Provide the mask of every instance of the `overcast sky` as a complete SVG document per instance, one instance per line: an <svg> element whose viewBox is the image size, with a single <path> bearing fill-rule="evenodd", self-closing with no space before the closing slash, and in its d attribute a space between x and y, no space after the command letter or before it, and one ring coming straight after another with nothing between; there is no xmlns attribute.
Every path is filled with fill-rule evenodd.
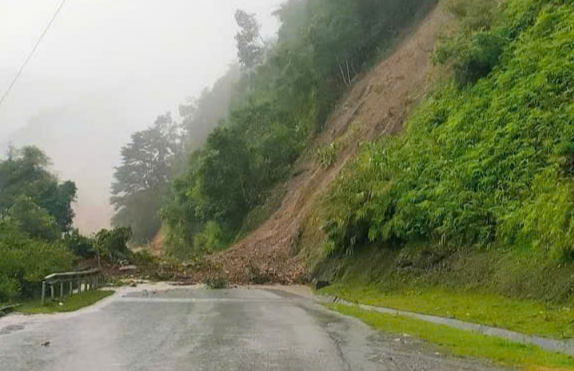
<svg viewBox="0 0 574 371"><path fill-rule="evenodd" d="M133 81L147 84L173 100L173 106L164 108L173 110L184 97L194 95L221 75L236 55L234 36L237 30L233 15L236 9L240 8L257 14L265 35L270 36L276 31L277 21L270 15L282 1L278 0L68 0L63 10L24 72L22 78L0 111L0 135L14 129L43 108L60 105L80 91L111 87ZM15 74L62 0L0 0L0 74L4 76L0 81L0 92L4 91L9 76ZM52 85L76 86L76 89L42 94L42 99L21 103L44 83L55 90Z"/></svg>

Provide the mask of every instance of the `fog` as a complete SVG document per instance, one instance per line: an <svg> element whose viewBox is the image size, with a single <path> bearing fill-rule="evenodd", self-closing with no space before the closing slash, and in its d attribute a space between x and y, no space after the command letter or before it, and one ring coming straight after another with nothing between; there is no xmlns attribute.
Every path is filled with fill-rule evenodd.
<svg viewBox="0 0 574 371"><path fill-rule="evenodd" d="M264 37L273 37L279 24L271 14L282 0L68 0L60 14L0 110L0 151L4 153L9 142L16 146L34 144L43 149L53 160L53 170L63 179L74 180L78 186L77 224L86 234L107 226L112 213L108 200L114 165L118 166L120 147L127 142L131 133L151 125L157 115L170 111L176 113L178 104L197 95L223 74L236 57L234 36L237 30L233 13L239 8L258 15ZM0 0L0 92L4 92L62 0Z"/></svg>

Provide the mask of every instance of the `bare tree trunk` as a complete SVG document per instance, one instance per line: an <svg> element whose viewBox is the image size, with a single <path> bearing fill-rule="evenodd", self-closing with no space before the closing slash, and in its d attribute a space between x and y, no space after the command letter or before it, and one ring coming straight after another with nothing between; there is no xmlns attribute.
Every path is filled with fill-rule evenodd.
<svg viewBox="0 0 574 371"><path fill-rule="evenodd" d="M344 72L342 67L341 64L337 58L337 62L343 81L347 87L350 87L350 83L348 83Z"/></svg>
<svg viewBox="0 0 574 371"><path fill-rule="evenodd" d="M351 80L349 66L348 59L346 59L346 63L347 75L348 86L352 85L351 84Z"/></svg>

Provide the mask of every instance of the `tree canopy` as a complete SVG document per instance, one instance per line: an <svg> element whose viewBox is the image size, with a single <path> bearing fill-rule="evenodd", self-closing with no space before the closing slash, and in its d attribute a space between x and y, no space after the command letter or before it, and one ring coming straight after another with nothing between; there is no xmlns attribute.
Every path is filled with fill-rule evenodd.
<svg viewBox="0 0 574 371"><path fill-rule="evenodd" d="M74 213L72 205L76 198L77 189L74 183L69 181L59 182L58 178L47 170L51 160L42 151L35 147L24 147L20 149L10 149L7 159L0 161L0 217L6 218L10 217L19 223L33 236L37 233L44 235L50 235L55 238L65 232L69 231L73 224Z"/></svg>
<svg viewBox="0 0 574 371"><path fill-rule="evenodd" d="M122 148L122 164L115 170L111 202L114 206L116 213L111 222L116 226L133 228L134 239L139 242L151 241L159 229L160 223L158 212L161 204L161 198L165 194L171 174L175 155L181 150L178 129L169 113L158 117L153 126L146 130L134 133L129 144Z"/></svg>
<svg viewBox="0 0 574 371"><path fill-rule="evenodd" d="M74 214L72 206L76 196L76 188L73 182L60 182L57 177L48 170L50 162L49 158L37 147L24 147L20 149L11 148L6 159L0 161L0 302L20 296L29 296L34 293L40 280L47 274L70 269L74 256L63 241L61 236L71 231Z"/></svg>

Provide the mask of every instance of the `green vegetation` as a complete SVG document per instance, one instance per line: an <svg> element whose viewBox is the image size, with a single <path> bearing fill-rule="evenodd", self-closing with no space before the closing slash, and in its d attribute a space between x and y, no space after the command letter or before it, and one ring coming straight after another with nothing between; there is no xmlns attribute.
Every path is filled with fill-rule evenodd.
<svg viewBox="0 0 574 371"><path fill-rule="evenodd" d="M15 308L17 312L28 314L50 314L57 313L72 312L94 304L99 301L114 294L114 291L104 290L95 290L93 291L88 291L75 295L65 297L61 299L57 299L44 305L43 306L39 300L31 300L23 302L21 307Z"/></svg>
<svg viewBox="0 0 574 371"><path fill-rule="evenodd" d="M10 149L7 159L0 161L0 235L0 302L9 301L19 296L30 296L37 290L40 280L46 275L55 271L67 270L71 268L74 257L61 238L63 233L70 231L74 214L71 205L76 196L76 188L73 182L60 183L56 177L47 170L49 159L36 147L25 147L20 150Z"/></svg>
<svg viewBox="0 0 574 371"><path fill-rule="evenodd" d="M516 367L528 370L574 370L574 358L566 355L548 352L534 346L524 345L499 338L482 335L414 319L368 311L353 307L341 305L329 305L328 307L343 314L353 316L386 333L400 335L406 334L411 335L435 345L437 349L456 356L488 359L500 365Z"/></svg>
<svg viewBox="0 0 574 371"><path fill-rule="evenodd" d="M127 245L129 240L132 238L132 232L131 228L119 227L112 230L108 230L104 229L97 233L92 240L92 244L97 255L99 262L102 258L107 261L113 263L129 262L134 260L134 254L129 250Z"/></svg>
<svg viewBox="0 0 574 371"><path fill-rule="evenodd" d="M317 154L318 160L321 164L323 166L327 168L331 167L335 163L337 159L337 155L341 145L335 142L328 145L322 146L317 149Z"/></svg>
<svg viewBox="0 0 574 371"><path fill-rule="evenodd" d="M54 240L62 233L70 230L74 214L71 204L76 199L76 185L71 181L60 183L55 175L46 170L50 164L49 158L36 147L25 147L21 149L10 148L7 159L0 161L0 187L2 191L0 195L0 216L4 219L11 219L14 223L18 224L20 229L34 238Z"/></svg>
<svg viewBox="0 0 574 371"><path fill-rule="evenodd" d="M220 289L224 289L228 288L229 283L225 277L217 276L213 276L215 277L208 277L205 281L205 285L210 289L216 289L214 290Z"/></svg>
<svg viewBox="0 0 574 371"><path fill-rule="evenodd" d="M51 273L59 271L67 271L71 269L74 256L61 241L48 241L33 239L27 234L19 229L9 220L0 220L0 302L10 301L20 296L31 296L39 290L42 278Z"/></svg>
<svg viewBox="0 0 574 371"><path fill-rule="evenodd" d="M343 284L339 283L320 291L324 294L333 295L352 302L440 316L507 329L523 333L554 338L574 338L574 311L570 306L549 305L533 300L519 300L506 298L498 295L448 291L442 288L428 288L399 292L388 292L375 285L363 286L359 284Z"/></svg>
<svg viewBox="0 0 574 371"><path fill-rule="evenodd" d="M456 25L447 30L436 50L434 60L452 70L452 77L440 82L434 93L421 104L406 124L403 135L365 144L356 159L330 188L312 222L320 226L325 235L322 260L314 266L315 275L327 277L337 283L322 291L355 302L453 318L550 338L569 339L574 338L574 302L572 278L574 271L574 218L574 179L572 150L574 113L574 6L571 1L549 0L531 0L485 1L451 0L446 7L454 16ZM335 305L337 311L355 316L386 332L411 334L435 344L455 355L488 358L505 365L531 369L574 369L573 358L544 352L538 349L428 323Z"/></svg>
<svg viewBox="0 0 574 371"><path fill-rule="evenodd" d="M129 144L122 148L122 165L115 170L115 181L112 186L112 195L111 202L114 206L116 213L112 220L113 225L120 227L127 227L133 230L135 242L145 243L150 241L158 231L161 224L158 212L161 206L161 197L165 195L175 156L178 150L177 128L172 119L170 113L158 118L153 126L146 130L134 133Z"/></svg>
<svg viewBox="0 0 574 371"><path fill-rule="evenodd" d="M348 253L368 243L391 249L402 248L407 244L424 241L437 250L464 251L486 249L510 250L529 256L550 270L571 262L574 256L573 237L574 183L571 148L574 137L574 100L572 87L574 83L574 30L570 27L574 20L574 7L569 1L547 0L510 0L502 3L459 1L460 8L453 7L461 25L456 36L447 37L436 51L440 61L454 64L458 83L445 81L407 123L405 134L365 145L357 159L333 185L324 203L325 217L324 231L328 234L327 246L331 253ZM490 12L465 10L481 3L499 7ZM473 22L473 14L492 14L493 21Z"/></svg>
<svg viewBox="0 0 574 371"><path fill-rule="evenodd" d="M76 260L94 258L103 259L115 263L132 259L132 254L127 248L127 243L131 236L131 230L127 228L117 228L111 231L103 230L93 237L82 236L79 231L72 228L74 214L72 205L76 197L76 188L73 182L60 182L57 177L48 170L50 162L46 155L36 147L25 147L21 149L10 149L7 158L0 162L0 302L12 302L18 299L30 299L38 296L42 279L48 274L73 270Z"/></svg>
<svg viewBox="0 0 574 371"><path fill-rule="evenodd" d="M303 152L313 135L320 130L337 99L349 88L353 81L397 36L399 30L414 21L419 11L428 9L435 1L402 0L359 2L348 0L289 0L275 13L281 22L277 40L273 42L261 40L258 25L253 15L238 10L236 17L240 30L236 37L241 76L229 101L229 110L219 125L210 133L202 148L190 154L187 168L172 183L171 191L161 213L166 229L167 250L171 255L179 257L208 253L222 249L247 232L250 226L257 225L252 218L245 218L254 210L259 210L273 194L273 188L290 174L292 165ZM333 149L324 153L326 165L333 161Z"/></svg>

